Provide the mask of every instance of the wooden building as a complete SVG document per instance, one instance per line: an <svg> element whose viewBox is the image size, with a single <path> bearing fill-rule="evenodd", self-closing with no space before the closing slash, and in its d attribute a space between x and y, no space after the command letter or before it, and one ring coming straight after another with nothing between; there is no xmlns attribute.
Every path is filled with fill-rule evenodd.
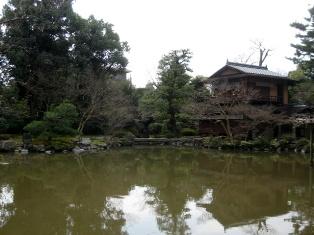
<svg viewBox="0 0 314 235"><path fill-rule="evenodd" d="M229 85L240 86L245 90L255 90L257 95L254 97L252 97L252 101L259 103L269 103L277 105L288 105L288 86L293 84L293 80L289 79L288 77L272 71L268 70L267 67L252 65L230 62L227 61L226 65L209 77L208 81L209 85L212 82L225 83Z"/></svg>
<svg viewBox="0 0 314 235"><path fill-rule="evenodd" d="M228 91L232 91L234 87L241 90L245 94L251 93L249 91L254 91L253 95L244 95L245 102L248 102L253 105L273 105L278 107L278 110L289 108L288 91L288 87L294 84L294 81L283 75L269 70L267 67L230 62L227 61L226 65L224 66L207 79L206 83L209 87L209 88L221 90L224 97L228 96ZM218 136L225 135L225 131L222 126L218 124L219 120L223 120L225 118L218 118L222 115L215 115L211 117L200 118L199 123L199 133L202 135L209 135ZM251 120L247 120L244 115L230 115L229 120L234 133L243 136L247 135L247 129L246 125Z"/></svg>

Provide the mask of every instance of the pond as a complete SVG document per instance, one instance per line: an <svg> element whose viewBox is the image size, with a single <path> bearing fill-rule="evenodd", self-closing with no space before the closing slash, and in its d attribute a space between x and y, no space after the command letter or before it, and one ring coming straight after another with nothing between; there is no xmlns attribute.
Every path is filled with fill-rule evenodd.
<svg viewBox="0 0 314 235"><path fill-rule="evenodd" d="M115 150L96 154L76 155L68 154L51 157L37 155L24 157L2 156L0 167L0 235L10 235L83 234L81 235L98 234L114 235L118 234L143 235L164 234L194 234L198 235L213 234L314 234L314 212L312 204L312 173L305 158L299 155L282 155L267 153L238 153L218 152L206 150L166 148L137 148Z"/></svg>

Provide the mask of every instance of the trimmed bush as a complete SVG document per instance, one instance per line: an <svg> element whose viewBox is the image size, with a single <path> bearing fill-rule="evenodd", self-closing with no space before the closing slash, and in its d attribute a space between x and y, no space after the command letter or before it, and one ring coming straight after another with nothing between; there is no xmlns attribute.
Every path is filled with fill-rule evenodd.
<svg viewBox="0 0 314 235"><path fill-rule="evenodd" d="M223 149L234 149L238 147L239 147L240 144L234 140L234 142L231 142L231 141L227 139L223 139L222 146Z"/></svg>
<svg viewBox="0 0 314 235"><path fill-rule="evenodd" d="M184 136L193 136L197 135L197 131L193 129L189 128L183 128L181 131L181 135Z"/></svg>
<svg viewBox="0 0 314 235"><path fill-rule="evenodd" d="M9 124L5 118L0 117L0 133L3 132L1 133L5 133L5 131L9 128Z"/></svg>
<svg viewBox="0 0 314 235"><path fill-rule="evenodd" d="M280 147L280 141L277 139L272 139L270 143L270 147L273 149L276 149Z"/></svg>
<svg viewBox="0 0 314 235"><path fill-rule="evenodd" d="M135 135L128 131L124 130L118 130L114 132L112 136L118 138L122 138L131 139L135 138Z"/></svg>
<svg viewBox="0 0 314 235"><path fill-rule="evenodd" d="M296 141L296 147L297 149L308 148L310 144L310 141L309 140L305 138L302 138Z"/></svg>
<svg viewBox="0 0 314 235"><path fill-rule="evenodd" d="M252 144L254 148L256 148L263 149L268 148L270 147L270 143L266 140L264 138L258 137L256 139L252 141Z"/></svg>
<svg viewBox="0 0 314 235"><path fill-rule="evenodd" d="M223 141L224 137L209 137L204 140L204 145L205 145L211 148L215 148L222 147L223 143Z"/></svg>
<svg viewBox="0 0 314 235"><path fill-rule="evenodd" d="M0 134L0 140L9 140L11 136L8 134Z"/></svg>
<svg viewBox="0 0 314 235"><path fill-rule="evenodd" d="M34 121L25 126L24 130L30 133L34 136L40 136L43 138L51 138L56 136L65 135L75 135L77 132L73 127L77 119L78 115L76 108L72 103L64 102L54 108L50 111L46 112L42 121Z"/></svg>
<svg viewBox="0 0 314 235"><path fill-rule="evenodd" d="M149 133L154 135L155 134L160 134L162 130L163 126L163 124L159 123L151 123L149 126Z"/></svg>
<svg viewBox="0 0 314 235"><path fill-rule="evenodd" d="M75 139L72 137L54 137L50 142L48 148L51 149L55 150L57 152L65 150L72 150L75 146Z"/></svg>
<svg viewBox="0 0 314 235"><path fill-rule="evenodd" d="M252 149L254 147L254 143L253 145L252 141L241 141L240 144L240 148L245 149Z"/></svg>
<svg viewBox="0 0 314 235"><path fill-rule="evenodd" d="M25 127L24 126L24 130L30 133L34 136L38 136L42 134L44 131L46 127L46 125L44 121L34 121L30 123Z"/></svg>

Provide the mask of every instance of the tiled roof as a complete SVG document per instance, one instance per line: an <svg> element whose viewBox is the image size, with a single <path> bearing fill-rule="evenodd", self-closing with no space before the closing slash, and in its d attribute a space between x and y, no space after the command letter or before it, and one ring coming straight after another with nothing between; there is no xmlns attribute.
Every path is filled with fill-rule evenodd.
<svg viewBox="0 0 314 235"><path fill-rule="evenodd" d="M245 73L259 75L276 77L281 78L287 79L287 76L271 71L269 71L267 67L252 65L237 63L231 62L227 62L227 66L231 67Z"/></svg>

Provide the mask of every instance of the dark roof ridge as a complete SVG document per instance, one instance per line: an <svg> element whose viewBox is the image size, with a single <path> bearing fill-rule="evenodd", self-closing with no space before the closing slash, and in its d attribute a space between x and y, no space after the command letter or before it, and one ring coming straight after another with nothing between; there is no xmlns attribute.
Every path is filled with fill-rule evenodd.
<svg viewBox="0 0 314 235"><path fill-rule="evenodd" d="M227 61L226 65L237 66L252 68L259 69L268 70L267 66L262 66L254 65L239 63L235 62L231 62Z"/></svg>

